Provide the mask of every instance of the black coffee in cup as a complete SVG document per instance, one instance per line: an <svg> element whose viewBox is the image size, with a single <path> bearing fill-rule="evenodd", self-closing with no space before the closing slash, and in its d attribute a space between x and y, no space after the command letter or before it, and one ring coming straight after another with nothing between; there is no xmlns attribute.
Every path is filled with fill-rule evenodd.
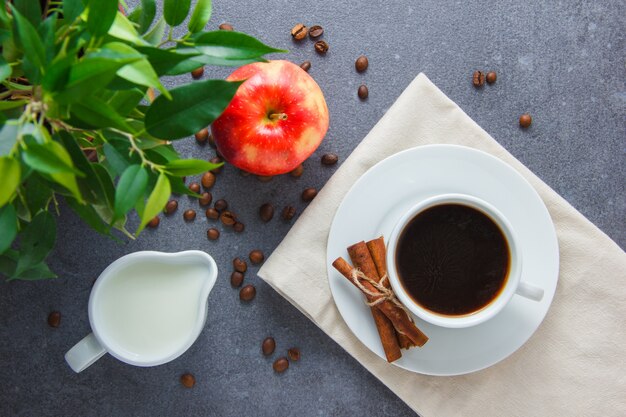
<svg viewBox="0 0 626 417"><path fill-rule="evenodd" d="M395 261L399 281L413 301L429 311L445 316L460 316L477 312L491 303L500 293L506 283L510 265L510 250L505 236L496 223L484 213L467 205L450 203L433 206L419 213L405 225L397 242Z"/></svg>

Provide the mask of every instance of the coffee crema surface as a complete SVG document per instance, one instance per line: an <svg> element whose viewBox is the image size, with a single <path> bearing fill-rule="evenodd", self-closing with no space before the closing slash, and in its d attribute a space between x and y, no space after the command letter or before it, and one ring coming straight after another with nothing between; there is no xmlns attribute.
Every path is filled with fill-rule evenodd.
<svg viewBox="0 0 626 417"><path fill-rule="evenodd" d="M412 299L422 307L435 313L448 316L459 316L475 313L490 304L499 294L505 285L510 265L510 251L504 234L493 220L481 211L463 204L440 204L424 210L409 221L400 235L395 254L396 267L401 284Z"/></svg>

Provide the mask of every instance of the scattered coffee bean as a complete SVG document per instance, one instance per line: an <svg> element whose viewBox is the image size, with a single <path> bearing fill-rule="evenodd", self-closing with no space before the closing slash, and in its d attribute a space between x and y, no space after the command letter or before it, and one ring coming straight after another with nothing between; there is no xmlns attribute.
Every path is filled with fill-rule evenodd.
<svg viewBox="0 0 626 417"><path fill-rule="evenodd" d="M189 188L189 190L195 193L200 193L201 189L200 186L200 184L193 182L195 183L191 183L188 188Z"/></svg>
<svg viewBox="0 0 626 417"><path fill-rule="evenodd" d="M328 166L336 164L338 161L338 157L336 154L332 153L327 153L323 155L321 159L321 163Z"/></svg>
<svg viewBox="0 0 626 417"><path fill-rule="evenodd" d="M305 61L301 63L300 66L303 70L308 72L310 70L311 66L311 62L309 61Z"/></svg>
<svg viewBox="0 0 626 417"><path fill-rule="evenodd" d="M247 271L247 262L238 257L234 259L233 260L233 266L235 270L239 272L244 273Z"/></svg>
<svg viewBox="0 0 626 417"><path fill-rule="evenodd" d="M207 128L205 128L195 133L195 138L198 143L203 144L209 139L209 135L210 136Z"/></svg>
<svg viewBox="0 0 626 417"><path fill-rule="evenodd" d="M256 289L253 285L249 284L241 288L239 295L240 300L248 302L254 299L256 294Z"/></svg>
<svg viewBox="0 0 626 417"><path fill-rule="evenodd" d="M196 214L195 210L191 209L189 209L184 211L183 216L185 221L191 221L195 220L196 216Z"/></svg>
<svg viewBox="0 0 626 417"><path fill-rule="evenodd" d="M214 228L211 228L207 230L207 238L210 240L216 240L219 238L220 234L219 230L218 230Z"/></svg>
<svg viewBox="0 0 626 417"><path fill-rule="evenodd" d="M226 200L222 199L220 199L215 202L214 207L217 210L221 212L222 211L227 209L228 208L228 204Z"/></svg>
<svg viewBox="0 0 626 417"><path fill-rule="evenodd" d="M219 212L214 208L208 208L205 213L207 218L213 220L215 220L219 218Z"/></svg>
<svg viewBox="0 0 626 417"><path fill-rule="evenodd" d="M362 55L360 56L359 56L355 62L355 68L357 72L361 73L367 70L369 64L368 59L366 56Z"/></svg>
<svg viewBox="0 0 626 417"><path fill-rule="evenodd" d="M264 183L267 182L271 181L273 178L273 176L262 176L258 175L257 178L259 181Z"/></svg>
<svg viewBox="0 0 626 417"><path fill-rule="evenodd" d="M281 218L287 221L291 220L295 215L296 211L295 207L291 206L285 206L283 210L282 211Z"/></svg>
<svg viewBox="0 0 626 417"><path fill-rule="evenodd" d="M492 71L491 71L487 73L486 78L486 82L489 84L493 84L495 83L497 79L497 75L496 72Z"/></svg>
<svg viewBox="0 0 626 417"><path fill-rule="evenodd" d="M228 227L233 226L236 222L236 217L232 212L228 211L223 211L220 215L220 219L223 225L228 226Z"/></svg>
<svg viewBox="0 0 626 417"><path fill-rule="evenodd" d="M211 204L213 198L211 193L209 192L204 192L201 194L201 198L199 200L199 204L202 206L207 206Z"/></svg>
<svg viewBox="0 0 626 417"><path fill-rule="evenodd" d="M192 71L191 74L193 79L199 79L203 76L204 72L204 66L202 66Z"/></svg>
<svg viewBox="0 0 626 417"><path fill-rule="evenodd" d="M307 28L304 24L300 23L297 23L291 30L291 34L294 39L299 41L303 39L307 36L307 32L308 32Z"/></svg>
<svg viewBox="0 0 626 417"><path fill-rule="evenodd" d="M216 149L216 145L215 140L212 134L209 134L208 138L208 142L210 146L214 149Z"/></svg>
<svg viewBox="0 0 626 417"><path fill-rule="evenodd" d="M309 30L309 35L311 39L314 39L319 37L322 36L324 31L322 27L318 25L313 25Z"/></svg>
<svg viewBox="0 0 626 417"><path fill-rule="evenodd" d="M223 23L219 25L219 29L221 30L232 31L234 30L233 26L228 23Z"/></svg>
<svg viewBox="0 0 626 417"><path fill-rule="evenodd" d="M290 172L290 176L295 177L299 177L303 174L304 170L303 165L300 165Z"/></svg>
<svg viewBox="0 0 626 417"><path fill-rule="evenodd" d="M181 375L180 380L182 385L187 388L193 388L196 382L195 377L191 374L190 373L186 373L186 374Z"/></svg>
<svg viewBox="0 0 626 417"><path fill-rule="evenodd" d="M519 125L523 128L527 128L531 125L532 121L532 117L527 113L523 114L522 114L519 119Z"/></svg>
<svg viewBox="0 0 626 417"><path fill-rule="evenodd" d="M252 174L248 172L240 169L239 172L241 176L246 177L250 176Z"/></svg>
<svg viewBox="0 0 626 417"><path fill-rule="evenodd" d="M147 226L151 228L155 228L159 226L160 222L160 218L157 216L153 218L153 219L148 222Z"/></svg>
<svg viewBox="0 0 626 417"><path fill-rule="evenodd" d="M326 54L329 48L329 45L326 41L320 40L321 41L317 41L314 45L315 51L320 54Z"/></svg>
<svg viewBox="0 0 626 417"><path fill-rule="evenodd" d="M208 172L204 173L201 179L202 186L206 189L209 189L213 187L215 183L215 175L211 172Z"/></svg>
<svg viewBox="0 0 626 417"><path fill-rule="evenodd" d="M244 231L245 227L245 225L244 224L240 222L236 222L233 228L236 233L240 233Z"/></svg>
<svg viewBox="0 0 626 417"><path fill-rule="evenodd" d="M210 159L209 162L216 164L219 164L223 162L223 160L221 157L217 156ZM222 166L215 168L209 171L215 174L217 174L221 172L223 168L223 164Z"/></svg>
<svg viewBox="0 0 626 417"><path fill-rule="evenodd" d="M365 85L363 84L358 87L358 91L357 91L359 99L363 100L367 99L369 95L368 87Z"/></svg>
<svg viewBox="0 0 626 417"><path fill-rule="evenodd" d="M61 313L57 311L54 311L49 314L47 321L49 326L55 328L59 327L60 326L61 318Z"/></svg>
<svg viewBox="0 0 626 417"><path fill-rule="evenodd" d="M274 338L270 337L268 337L263 340L262 345L262 349L263 355L268 356L274 353L276 345Z"/></svg>
<svg viewBox="0 0 626 417"><path fill-rule="evenodd" d="M300 351L298 348L294 347L289 349L288 350L288 355L290 360L294 361L298 361L300 358Z"/></svg>
<svg viewBox="0 0 626 417"><path fill-rule="evenodd" d="M261 206L259 210L259 214L263 222L269 222L273 217L274 213L274 209L273 205L269 203L266 203Z"/></svg>
<svg viewBox="0 0 626 417"><path fill-rule="evenodd" d="M171 200L169 201L168 201L165 207L164 211L166 215L170 215L172 214L177 210L178 206L178 202L175 200Z"/></svg>
<svg viewBox="0 0 626 417"><path fill-rule="evenodd" d="M478 88L483 86L485 81L485 76L483 72L478 70L473 73L472 82L474 86Z"/></svg>
<svg viewBox="0 0 626 417"><path fill-rule="evenodd" d="M262 251L260 250L252 250L249 255L249 258L252 263L252 264L256 265L262 263L264 260L264 255Z"/></svg>
<svg viewBox="0 0 626 417"><path fill-rule="evenodd" d="M231 275L231 286L237 288L241 286L243 282L244 278L244 274L240 272L236 271L234 271Z"/></svg>
<svg viewBox="0 0 626 417"><path fill-rule="evenodd" d="M314 188L307 188L302 192L301 197L303 201L308 202L312 201L316 196L318 191Z"/></svg>
<svg viewBox="0 0 626 417"><path fill-rule="evenodd" d="M273 364L273 367L274 371L278 373L282 373L288 369L289 365L288 359L284 357L280 357L282 358L278 358Z"/></svg>

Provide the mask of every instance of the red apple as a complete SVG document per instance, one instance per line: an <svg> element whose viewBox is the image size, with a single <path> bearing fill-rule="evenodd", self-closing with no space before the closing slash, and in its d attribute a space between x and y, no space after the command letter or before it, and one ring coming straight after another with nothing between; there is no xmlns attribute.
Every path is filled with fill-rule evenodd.
<svg viewBox="0 0 626 417"><path fill-rule="evenodd" d="M264 63L252 63L239 68L226 79L230 81L246 80L240 87L229 105L220 117L212 123L212 133L218 150L228 162L241 169L257 175L270 176L291 172L315 151L325 136L329 125L328 109L322 92L318 85L308 73L293 63L281 59Z"/></svg>

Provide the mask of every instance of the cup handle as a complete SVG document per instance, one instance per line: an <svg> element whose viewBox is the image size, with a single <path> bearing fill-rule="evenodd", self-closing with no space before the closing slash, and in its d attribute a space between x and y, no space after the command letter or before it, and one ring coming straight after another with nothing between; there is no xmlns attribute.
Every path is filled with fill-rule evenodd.
<svg viewBox="0 0 626 417"><path fill-rule="evenodd" d="M65 355L65 359L73 371L79 373L91 365L104 355L106 351L98 341L93 333L90 333L68 351Z"/></svg>
<svg viewBox="0 0 626 417"><path fill-rule="evenodd" d="M523 282L519 282L516 292L517 294L534 301L541 301L543 297L544 293L543 289L527 283Z"/></svg>

